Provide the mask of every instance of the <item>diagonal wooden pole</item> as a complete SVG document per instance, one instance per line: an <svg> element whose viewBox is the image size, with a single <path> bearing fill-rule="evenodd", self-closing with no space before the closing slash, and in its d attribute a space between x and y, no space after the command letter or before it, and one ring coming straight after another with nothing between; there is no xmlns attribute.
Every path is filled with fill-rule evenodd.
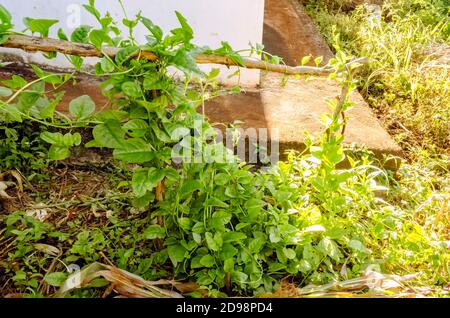
<svg viewBox="0 0 450 318"><path fill-rule="evenodd" d="M88 44L76 43L68 41L49 38L44 38L22 35L10 35L7 41L0 45L2 47L20 49L29 52L41 52L46 53L55 52L69 55L73 55L83 57L101 57L106 55L112 58L120 51L120 48L108 47L104 47L101 52L92 45ZM197 64L218 64L230 66L240 66L246 68L263 70L290 75L315 75L319 76L328 75L334 71L331 67L294 66L280 65L273 64L256 59L243 57L243 65L240 65L231 59L227 57L216 55L207 55L203 54L196 57ZM146 51L140 51L137 55L152 61L158 60L158 56L152 52ZM348 63L348 65L368 62L367 58L359 58Z"/></svg>

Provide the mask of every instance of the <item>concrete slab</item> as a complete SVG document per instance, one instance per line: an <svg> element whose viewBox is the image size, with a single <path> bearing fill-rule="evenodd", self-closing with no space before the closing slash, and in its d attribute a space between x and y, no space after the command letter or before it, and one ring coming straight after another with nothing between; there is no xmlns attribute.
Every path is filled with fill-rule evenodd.
<svg viewBox="0 0 450 318"><path fill-rule="evenodd" d="M314 77L309 80L290 78L283 87L283 75L265 72L261 76L261 85L260 90L229 96L216 98L207 104L206 114L212 122L232 123L236 120L244 121L242 128L277 128L279 132L280 152L290 149L304 149L304 130L314 134L322 132L321 114L330 111L325 101L340 95L340 89L338 84L325 78ZM264 39L266 50L270 53L282 56L288 65L299 65L303 56L311 55L315 57L323 55L325 64L333 55L330 49L321 37L311 19L307 16L298 0L266 0ZM387 154L401 156L401 149L382 127L359 93L355 92L351 98L355 106L347 115L348 122L345 134L345 143L350 144L365 145L377 155ZM396 161L391 161L385 166L396 169L397 165Z"/></svg>

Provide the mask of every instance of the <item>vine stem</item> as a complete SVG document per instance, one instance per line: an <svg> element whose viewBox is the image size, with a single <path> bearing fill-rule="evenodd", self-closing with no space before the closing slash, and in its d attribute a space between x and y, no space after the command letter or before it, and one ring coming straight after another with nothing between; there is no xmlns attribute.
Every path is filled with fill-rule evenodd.
<svg viewBox="0 0 450 318"><path fill-rule="evenodd" d="M102 122L96 122L92 121L86 122L79 122L78 125L69 125L71 126L64 125L60 125L52 123L39 119L17 110L21 117L44 125L50 127L58 128L63 129L69 129L85 127L88 124L99 124ZM5 107L10 104L23 92L27 89L36 84L46 79L55 76L59 76L54 74L49 74L28 83L15 92L7 101L0 101L0 108ZM69 80L73 78L73 74L68 74L71 76L62 83L54 90L60 87L67 83ZM59 115L67 119L67 116L63 115L58 112Z"/></svg>

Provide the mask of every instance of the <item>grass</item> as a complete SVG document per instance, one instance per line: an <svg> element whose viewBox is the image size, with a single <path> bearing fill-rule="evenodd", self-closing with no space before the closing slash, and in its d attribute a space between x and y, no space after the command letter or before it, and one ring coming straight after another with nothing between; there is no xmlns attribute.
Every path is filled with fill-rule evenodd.
<svg viewBox="0 0 450 318"><path fill-rule="evenodd" d="M340 2L342 6L328 5L330 1L309 1L306 7L309 13L318 25L319 29L329 43L333 42L333 29L341 35L342 45L347 51L357 56L367 56L371 60L360 80L360 91L382 120L385 126L405 150L411 155L418 147L436 153L449 153L450 145L450 68L448 58L450 50L450 23L449 8L444 1L420 0L406 0L396 1L386 0L379 14L361 4L350 11L342 9L355 1L333 1L333 3Z"/></svg>
<svg viewBox="0 0 450 318"><path fill-rule="evenodd" d="M445 1L417 0L384 1L378 12L371 7L360 5L355 1L312 1L303 1L309 14L314 20L325 39L331 44L335 33L340 34L341 46L355 56L367 56L371 61L359 77L359 90L376 113L384 126L404 149L407 161L392 179L390 189L386 200L391 205L385 212L397 219L392 225L392 232L387 236L384 244L379 245L380 256L386 260L386 271L394 273L418 273L418 279L423 286L447 285L450 278L449 257L450 143L450 8ZM375 219L384 214L381 210L373 214Z"/></svg>

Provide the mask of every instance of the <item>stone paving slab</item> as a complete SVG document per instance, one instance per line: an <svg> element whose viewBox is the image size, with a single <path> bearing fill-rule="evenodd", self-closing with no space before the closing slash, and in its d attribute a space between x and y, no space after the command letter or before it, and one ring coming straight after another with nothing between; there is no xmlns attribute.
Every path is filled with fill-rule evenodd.
<svg viewBox="0 0 450 318"><path fill-rule="evenodd" d="M244 122L241 128L277 128L279 132L280 151L291 149L304 149L304 131L314 134L322 132L321 114L330 110L325 100L334 98L340 94L340 89L337 83L322 77L315 77L308 80L291 78L282 86L283 75L274 73L262 72L261 79L261 88L257 91L250 91L241 94L216 98L207 104L206 114L212 122L233 123L236 119ZM325 64L333 55L330 49L323 40L312 21L306 14L298 0L266 0L264 40L265 49L270 53L282 56L288 65L299 65L303 56L310 55L314 57L323 56ZM397 156L401 156L401 149L393 140L380 124L359 93L355 92L351 97L354 107L347 114L348 122L345 133L345 143L350 144L355 143L360 146L365 145L378 156L385 154ZM397 161L390 161L385 167L396 169Z"/></svg>

